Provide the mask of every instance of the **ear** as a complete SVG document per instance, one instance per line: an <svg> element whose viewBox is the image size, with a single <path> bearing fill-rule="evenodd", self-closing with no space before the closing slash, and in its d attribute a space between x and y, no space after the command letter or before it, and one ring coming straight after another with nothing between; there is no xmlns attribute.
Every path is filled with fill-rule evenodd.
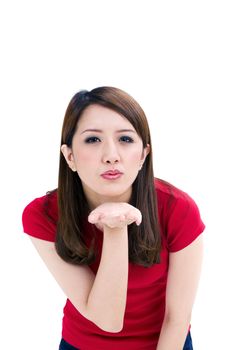
<svg viewBox="0 0 232 350"><path fill-rule="evenodd" d="M143 153L141 159L142 162L144 162L147 156L150 152L150 146L148 143L147 146L143 149Z"/></svg>
<svg viewBox="0 0 232 350"><path fill-rule="evenodd" d="M75 173L76 169L75 163L72 151L72 149L65 144L64 143L61 147L61 151L64 156L69 167L70 167Z"/></svg>

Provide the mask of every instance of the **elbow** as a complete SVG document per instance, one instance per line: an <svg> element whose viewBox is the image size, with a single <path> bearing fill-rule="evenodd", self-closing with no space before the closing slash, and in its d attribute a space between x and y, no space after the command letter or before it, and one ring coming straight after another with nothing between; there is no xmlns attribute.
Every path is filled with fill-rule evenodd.
<svg viewBox="0 0 232 350"><path fill-rule="evenodd" d="M118 309L110 310L112 312L106 312L105 310L93 308L91 310L87 304L87 308L85 310L85 317L96 325L97 327L106 332L114 333L118 333L122 331L124 323L125 307L122 313L120 313Z"/></svg>
<svg viewBox="0 0 232 350"><path fill-rule="evenodd" d="M93 318L92 321L98 327L102 330L106 332L115 333L119 333L123 328L123 320L109 320L109 318L103 319L104 318L99 319Z"/></svg>
<svg viewBox="0 0 232 350"><path fill-rule="evenodd" d="M122 331L123 327L123 325L121 324L112 324L114 325L106 324L100 324L100 323L96 325L102 330L106 332L114 333L118 333Z"/></svg>
<svg viewBox="0 0 232 350"><path fill-rule="evenodd" d="M105 319L103 314L101 314L101 317L96 317L96 315L94 315L84 312L86 313L82 315L90 321L94 323L97 327L106 332L115 333L119 333L123 328L123 324L124 320L116 319L118 320L112 320L107 317L105 317Z"/></svg>
<svg viewBox="0 0 232 350"><path fill-rule="evenodd" d="M96 320L92 320L100 329L106 332L115 333L119 333L123 328L123 320L115 320L103 319L99 320L94 319Z"/></svg>

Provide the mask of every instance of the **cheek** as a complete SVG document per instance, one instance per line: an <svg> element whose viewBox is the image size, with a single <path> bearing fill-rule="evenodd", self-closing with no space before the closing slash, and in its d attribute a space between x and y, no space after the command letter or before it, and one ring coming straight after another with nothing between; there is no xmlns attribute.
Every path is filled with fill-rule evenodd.
<svg viewBox="0 0 232 350"><path fill-rule="evenodd" d="M92 162L95 158L96 160L96 155L94 156L93 152L86 151L82 150L82 152L76 152L76 159L77 163L79 162L83 163Z"/></svg>
<svg viewBox="0 0 232 350"><path fill-rule="evenodd" d="M130 161L134 163L131 164L138 166L136 165L140 163L142 154L137 150L133 150L135 151L131 152L130 157Z"/></svg>

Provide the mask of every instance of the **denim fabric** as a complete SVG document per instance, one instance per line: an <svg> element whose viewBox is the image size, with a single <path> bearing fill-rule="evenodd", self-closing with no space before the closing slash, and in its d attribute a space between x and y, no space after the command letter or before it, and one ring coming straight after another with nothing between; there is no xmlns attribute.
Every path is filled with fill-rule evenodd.
<svg viewBox="0 0 232 350"><path fill-rule="evenodd" d="M79 349L75 347L74 347L68 343L67 343L63 338L60 343L59 350L81 350ZM186 339L183 350L193 350L192 341L192 340L190 332L189 332Z"/></svg>
<svg viewBox="0 0 232 350"><path fill-rule="evenodd" d="M191 335L191 333L189 332L186 339L183 350L193 350L192 340Z"/></svg>
<svg viewBox="0 0 232 350"><path fill-rule="evenodd" d="M81 350L78 348L74 347L68 343L63 339L62 339L59 346L59 350Z"/></svg>

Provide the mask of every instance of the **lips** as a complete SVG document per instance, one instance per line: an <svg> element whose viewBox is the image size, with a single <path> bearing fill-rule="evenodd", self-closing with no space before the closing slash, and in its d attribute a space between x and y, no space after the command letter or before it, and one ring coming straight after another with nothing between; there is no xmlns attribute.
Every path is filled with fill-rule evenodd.
<svg viewBox="0 0 232 350"><path fill-rule="evenodd" d="M102 175L118 175L123 173L116 169L114 170L109 170L101 174Z"/></svg>
<svg viewBox="0 0 232 350"><path fill-rule="evenodd" d="M117 169L113 169L115 170L109 170L101 174L101 177L106 180L109 181L116 180L120 178L124 174Z"/></svg>

